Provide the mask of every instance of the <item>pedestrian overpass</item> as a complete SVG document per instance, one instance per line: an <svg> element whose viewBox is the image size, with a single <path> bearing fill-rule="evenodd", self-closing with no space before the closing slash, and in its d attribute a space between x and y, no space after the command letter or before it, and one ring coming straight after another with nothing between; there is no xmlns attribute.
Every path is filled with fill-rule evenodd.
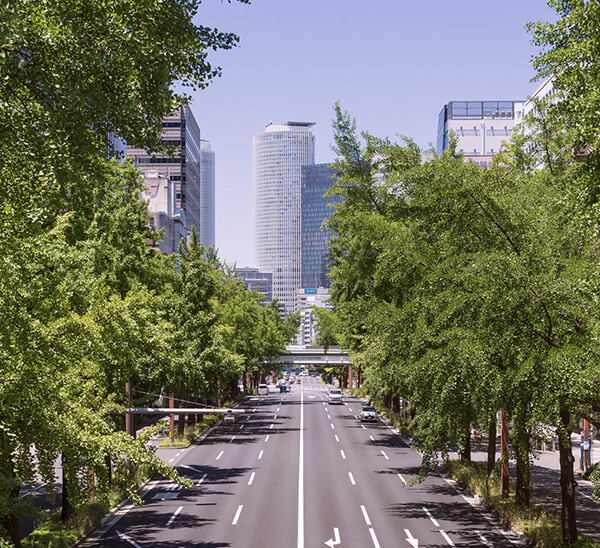
<svg viewBox="0 0 600 548"><path fill-rule="evenodd" d="M292 365L310 367L322 367L345 366L352 365L347 351L342 349L338 346L331 346L326 349L322 346L313 346L287 345L286 350L287 354L279 356L273 360L273 363L285 365Z"/></svg>

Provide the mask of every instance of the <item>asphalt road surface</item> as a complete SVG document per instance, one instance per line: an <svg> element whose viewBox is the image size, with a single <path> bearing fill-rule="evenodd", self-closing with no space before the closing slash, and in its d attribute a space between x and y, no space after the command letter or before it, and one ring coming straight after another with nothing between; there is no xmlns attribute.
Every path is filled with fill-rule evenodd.
<svg viewBox="0 0 600 548"><path fill-rule="evenodd" d="M416 476L421 459L392 429L380 422L363 424L357 418L362 404L357 399L345 397L342 405L329 405L327 395L328 387L317 378L303 377L302 384L296 384L290 393L247 398L242 405L248 412L231 424L222 424L208 437L184 450L160 449L160 455L194 483L193 489L180 488L165 480L155 480L148 484L142 507L124 506L92 537L80 545L87 547L113 547L299 548L328 547L377 548L435 546L507 547L517 542L517 538L501 531L446 479L433 475L423 483L408 487L404 484Z"/></svg>

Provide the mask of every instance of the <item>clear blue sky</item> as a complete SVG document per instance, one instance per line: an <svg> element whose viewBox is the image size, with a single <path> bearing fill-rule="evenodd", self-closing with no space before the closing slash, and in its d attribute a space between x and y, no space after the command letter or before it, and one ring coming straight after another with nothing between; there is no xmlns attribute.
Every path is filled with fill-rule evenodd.
<svg viewBox="0 0 600 548"><path fill-rule="evenodd" d="M266 122L315 121L316 163L333 162L331 121L336 100L357 120L358 128L384 138L404 134L426 148L436 140L437 118L442 106L450 100L525 100L537 87L530 58L537 53L524 26L527 22L555 20L554 12L541 0L255 0L249 5L218 0L203 0L196 19L198 24L236 33L240 38L239 48L209 55L211 62L222 67L224 73L206 89L193 93L192 109L201 127L202 138L209 140L216 154L216 241L220 257L239 266L253 266L252 136L264 130Z"/></svg>

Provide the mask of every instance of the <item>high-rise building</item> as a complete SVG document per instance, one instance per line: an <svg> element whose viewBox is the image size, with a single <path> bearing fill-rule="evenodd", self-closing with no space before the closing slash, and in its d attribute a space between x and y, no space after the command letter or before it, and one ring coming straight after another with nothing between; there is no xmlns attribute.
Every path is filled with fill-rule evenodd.
<svg viewBox="0 0 600 548"><path fill-rule="evenodd" d="M463 151L466 159L474 161L480 165L490 164L492 158L501 148L502 141L509 140L513 127L521 121L523 114L523 101L452 101L443 107L438 118L437 147L438 154L449 147L449 134L450 129L458 136L457 148Z"/></svg>
<svg viewBox="0 0 600 548"><path fill-rule="evenodd" d="M236 267L234 270L235 274L241 278L245 284L248 290L253 290L262 293L268 301L272 301L272 273L260 272L257 268L247 267Z"/></svg>
<svg viewBox="0 0 600 548"><path fill-rule="evenodd" d="M187 236L185 213L175 206L176 184L160 174L155 170L145 170L144 175L144 182L145 188L140 194L140 198L148 202L148 212L151 218L151 227L158 229L163 229L163 238L157 245L158 249L165 254L177 253L181 239L186 240Z"/></svg>
<svg viewBox="0 0 600 548"><path fill-rule="evenodd" d="M280 125L271 123L266 126L265 131L253 137L254 220L255 226L255 262L260 271L271 272L273 276L273 297L281 301L286 315L294 312L295 292L301 285L301 166L314 164L315 137L310 130L315 124L307 122L290 122Z"/></svg>
<svg viewBox="0 0 600 548"><path fill-rule="evenodd" d="M296 334L295 343L301 345L314 345L318 334L318 329L317 320L313 312L313 308L325 308L330 310L332 307L329 302L330 297L329 290L321 287L317 289L298 289L296 292L296 310L300 315L300 321L298 333Z"/></svg>
<svg viewBox="0 0 600 548"><path fill-rule="evenodd" d="M335 181L336 170L328 164L315 164L301 167L301 288L330 288L330 281L327 275L329 251L327 245L331 235L326 231L322 229L323 222L333 213L332 205L340 201L339 196L325 198L324 194L331 188Z"/></svg>
<svg viewBox="0 0 600 548"><path fill-rule="evenodd" d="M200 147L200 224L198 227L200 244L207 246L215 246L215 154L211 147L210 142L206 140L200 140Z"/></svg>
<svg viewBox="0 0 600 548"><path fill-rule="evenodd" d="M151 153L139 148L127 146L127 155L133 157L135 166L143 172L149 169L157 172L174 183L176 188L175 207L184 211L186 216L188 231L194 226L198 232L201 226L201 221L200 138L200 129L189 106L183 106L162 121L163 134L162 141L173 146L175 151L172 155Z"/></svg>

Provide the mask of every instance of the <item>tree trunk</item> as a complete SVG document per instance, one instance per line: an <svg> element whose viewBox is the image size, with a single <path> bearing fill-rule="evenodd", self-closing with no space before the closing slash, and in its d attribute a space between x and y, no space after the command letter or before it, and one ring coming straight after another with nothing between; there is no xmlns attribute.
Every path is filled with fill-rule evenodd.
<svg viewBox="0 0 600 548"><path fill-rule="evenodd" d="M561 520L562 524L562 538L564 543L571 543L577 540L576 510L575 501L575 482L573 464L575 459L572 452L571 439L571 431L570 427L571 413L564 408L561 412L561 420L564 427L558 430L559 444L560 466L560 480L562 500Z"/></svg>
<svg viewBox="0 0 600 548"><path fill-rule="evenodd" d="M392 401L393 413L398 414L400 411L400 400L399 396L394 396L392 399Z"/></svg>
<svg viewBox="0 0 600 548"><path fill-rule="evenodd" d="M177 435L179 438L183 438L185 433L185 423L186 415L184 414L178 414L177 425Z"/></svg>
<svg viewBox="0 0 600 548"><path fill-rule="evenodd" d="M16 509L19 503L19 497L20 487L15 478L15 473L9 450L3 450L1 457L0 465L4 479L4 487L7 489L2 489L1 495L4 500L5 504L4 508L6 512L0 520L0 525L4 528L15 547L21 548L19 521L19 516ZM7 441L3 438L2 442Z"/></svg>
<svg viewBox="0 0 600 548"><path fill-rule="evenodd" d="M529 507L530 503L530 466L529 461L530 441L528 432L525 432L519 442L519 446L516 452L516 465L517 469L516 484L516 490L515 497L517 506L524 507Z"/></svg>
<svg viewBox="0 0 600 548"><path fill-rule="evenodd" d="M463 443L462 448L460 452L460 460L464 462L471 462L471 432L470 425L468 425L464 433L463 438Z"/></svg>
<svg viewBox="0 0 600 548"><path fill-rule="evenodd" d="M75 514L75 510L73 506L70 501L69 490L69 480L68 478L69 474L66 466L65 465L66 461L66 457L64 453L62 455L62 499L61 518L62 522L65 522L72 518Z"/></svg>
<svg viewBox="0 0 600 548"><path fill-rule="evenodd" d="M489 423L488 436L487 463L487 472L488 476L491 474L494 468L496 457L496 448L497 426L496 417L495 413Z"/></svg>
<svg viewBox="0 0 600 548"><path fill-rule="evenodd" d="M385 408L389 408L391 398L391 394L387 393L383 395L383 404Z"/></svg>
<svg viewBox="0 0 600 548"><path fill-rule="evenodd" d="M505 411L502 408L501 412L501 498L507 498L510 493L509 455L509 433L508 422Z"/></svg>

